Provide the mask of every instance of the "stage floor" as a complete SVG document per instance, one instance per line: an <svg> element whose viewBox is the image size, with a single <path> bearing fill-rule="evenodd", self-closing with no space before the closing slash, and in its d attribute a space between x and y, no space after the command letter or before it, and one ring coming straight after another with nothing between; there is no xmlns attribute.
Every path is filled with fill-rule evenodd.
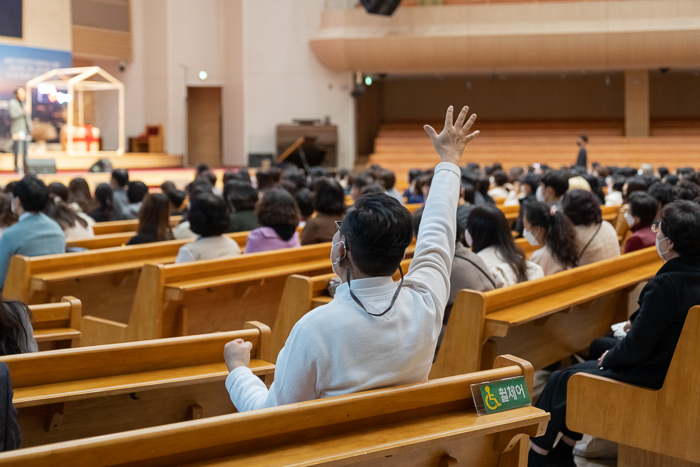
<svg viewBox="0 0 700 467"><path fill-rule="evenodd" d="M69 155L64 152L48 151L43 154L31 154L27 157L31 160L50 159L55 159L57 171L86 171L101 158L106 158L110 160L114 168L136 169L181 168L183 164L183 157L179 155L174 155L163 153L129 153L119 156L114 152L104 151L97 153L87 153L76 155ZM0 153L0 172L14 172L14 155L10 153Z"/></svg>

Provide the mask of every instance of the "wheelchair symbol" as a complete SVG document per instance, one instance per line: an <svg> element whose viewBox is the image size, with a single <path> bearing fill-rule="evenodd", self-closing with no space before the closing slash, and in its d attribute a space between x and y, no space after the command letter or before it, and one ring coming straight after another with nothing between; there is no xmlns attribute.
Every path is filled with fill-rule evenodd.
<svg viewBox="0 0 700 467"><path fill-rule="evenodd" d="M498 401L495 395L491 393L490 387L486 385L485 390L488 395L485 401L486 406L491 410L495 410L499 408L502 404L498 402Z"/></svg>

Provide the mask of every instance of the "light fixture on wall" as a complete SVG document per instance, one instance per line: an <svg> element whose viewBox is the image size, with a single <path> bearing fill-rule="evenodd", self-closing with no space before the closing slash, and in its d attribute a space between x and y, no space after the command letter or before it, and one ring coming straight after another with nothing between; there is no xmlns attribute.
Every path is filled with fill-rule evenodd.
<svg viewBox="0 0 700 467"><path fill-rule="evenodd" d="M367 86L371 86L373 82L373 80L371 76L366 76L365 79L365 83Z"/></svg>
<svg viewBox="0 0 700 467"><path fill-rule="evenodd" d="M350 93L353 98L358 98L363 95L366 91L366 86L363 80L363 76L362 72L355 72L355 83L353 88Z"/></svg>
<svg viewBox="0 0 700 467"><path fill-rule="evenodd" d="M205 71L200 71L198 75L200 80L204 81L205 80L208 78L208 73Z"/></svg>
<svg viewBox="0 0 700 467"><path fill-rule="evenodd" d="M605 79L605 84L606 86L610 86L611 82L610 76L606 76Z"/></svg>

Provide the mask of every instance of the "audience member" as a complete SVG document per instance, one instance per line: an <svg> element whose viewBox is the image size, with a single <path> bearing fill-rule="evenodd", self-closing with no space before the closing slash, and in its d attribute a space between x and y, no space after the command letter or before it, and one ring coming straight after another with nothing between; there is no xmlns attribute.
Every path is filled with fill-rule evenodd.
<svg viewBox="0 0 700 467"><path fill-rule="evenodd" d="M8 228L18 222L18 216L13 212L12 205L12 195L10 194L0 193L0 239L4 231Z"/></svg>
<svg viewBox="0 0 700 467"><path fill-rule="evenodd" d="M562 197L566 194L569 189L569 181L565 175L560 171L549 171L542 176L540 186L537 190L536 195L537 201L543 202L550 206L555 206L560 207Z"/></svg>
<svg viewBox="0 0 700 467"><path fill-rule="evenodd" d="M271 189L264 192L256 207L258 222L261 226L250 233L246 242L245 253L250 253L296 247L300 247L299 235L296 229L299 223L300 215L298 207L293 197L287 191L279 189Z"/></svg>
<svg viewBox="0 0 700 467"><path fill-rule="evenodd" d="M625 177L615 176L608 185L608 192L605 197L605 206L619 206L623 204L623 200L622 189L626 181Z"/></svg>
<svg viewBox="0 0 700 467"><path fill-rule="evenodd" d="M299 209L300 217L300 221L299 226L303 228L306 226L307 222L314 214L314 205L313 200L314 196L312 192L307 188L303 188L294 195L297 205Z"/></svg>
<svg viewBox="0 0 700 467"><path fill-rule="evenodd" d="M532 246L541 245L542 247L532 253L530 260L542 267L545 275L549 275L576 267L578 263L578 250L576 232L572 223L565 215L540 202L535 202L527 205L525 209L524 224L524 237Z"/></svg>
<svg viewBox="0 0 700 467"><path fill-rule="evenodd" d="M273 174L270 171L258 170L255 176L256 184L258 190L261 191L267 190L273 188L276 182Z"/></svg>
<svg viewBox="0 0 700 467"><path fill-rule="evenodd" d="M652 232L651 227L656 217L658 210L658 203L654 197L645 192L636 192L629 196L629 211L624 215L632 234L626 242L624 248L624 253L628 253L652 246L655 244L656 235Z"/></svg>
<svg viewBox="0 0 700 467"><path fill-rule="evenodd" d="M182 215L183 211L183 205L186 197L184 192L177 189L173 189L163 193L168 197L169 203L169 216L175 216Z"/></svg>
<svg viewBox="0 0 700 467"><path fill-rule="evenodd" d="M6 277L11 257L16 254L33 257L45 255L65 253L66 249L65 237L59 225L43 213L49 197L48 189L44 182L33 176L27 175L13 187L12 209L14 213L19 216L18 222L5 230L0 240L0 286L4 287Z"/></svg>
<svg viewBox="0 0 700 467"><path fill-rule="evenodd" d="M353 182L350 194L354 202L362 195L362 191L364 187L376 183L372 176L368 173L364 173L356 176Z"/></svg>
<svg viewBox="0 0 700 467"><path fill-rule="evenodd" d="M94 232L92 226L86 222L83 218L59 197L57 196L48 201L44 209L44 213L58 224L62 229L66 239L75 239L90 238L94 237Z"/></svg>
<svg viewBox="0 0 700 467"><path fill-rule="evenodd" d="M213 193L212 185L210 183L207 178L196 178L194 181L187 185L186 190L188 194L188 198L192 199L197 196L206 194ZM182 212L182 220L173 230L173 234L174 238L180 240L185 239L196 238L197 236L190 228L188 217L188 210L186 207Z"/></svg>
<svg viewBox="0 0 700 467"><path fill-rule="evenodd" d="M475 201L476 191L474 185L467 183L463 183L460 189L460 197L458 201L457 216L457 222L461 227L463 231L466 230L466 223L469 215L475 206Z"/></svg>
<svg viewBox="0 0 700 467"><path fill-rule="evenodd" d="M567 428L566 422L567 381L576 373L583 372L609 378L629 384L658 390L662 387L688 312L694 306L700 305L700 288L696 287L700 280L700 236L687 233L700 231L700 206L688 201L677 201L665 206L660 224L655 225L657 251L662 259L666 262L642 291L639 298L640 309L630 317L631 326L627 335L599 359L575 365L552 374L536 404L539 408L551 414L544 436L532 438L528 466L537 467L548 465L573 465L573 451L576 441L581 439L582 435ZM563 436L555 447L560 432Z"/></svg>
<svg viewBox="0 0 700 467"><path fill-rule="evenodd" d="M161 193L166 194L171 191L177 190L176 185L171 181L165 181L160 185Z"/></svg>
<svg viewBox="0 0 700 467"><path fill-rule="evenodd" d="M461 112L454 127L450 108L445 128L439 137L431 127L426 127L443 162L435 172L436 188L427 205L413 260L407 275L397 287L391 277L398 268L413 237L410 213L395 199L384 194L369 195L358 199L355 208L349 212L335 236L331 256L332 267L344 283L337 288L333 302L309 312L295 325L277 359L275 380L270 389L248 369L252 344L238 339L225 345L224 356L230 373L225 386L239 411L243 411L397 385L427 381L447 301L455 232L455 216L460 179L457 165L466 143L476 135L465 135L474 120L473 115L463 128L467 109Z"/></svg>
<svg viewBox="0 0 700 467"><path fill-rule="evenodd" d="M84 214L83 219L90 224L94 224L94 220L87 215L87 213L91 212L96 208L96 203L92 196L89 186L86 180L83 178L78 177L71 180L68 187L68 200L67 202L70 208L75 210L78 214Z"/></svg>
<svg viewBox="0 0 700 467"><path fill-rule="evenodd" d="M508 176L503 170L498 170L494 171L492 177L493 181L492 185L495 186L487 192L489 196L494 199L503 199L507 197L509 192L505 185L508 183Z"/></svg>
<svg viewBox="0 0 700 467"><path fill-rule="evenodd" d="M538 188L540 185L540 177L534 173L529 173L520 178L520 190L521 192L519 202L520 206L518 218L514 224L513 231L517 232L518 236L522 236L524 228L523 219L526 207L530 204L537 201L537 197L536 193Z"/></svg>
<svg viewBox="0 0 700 467"><path fill-rule="evenodd" d="M260 227L255 210L255 207L259 197L258 192L251 184L240 181L234 181L227 183L225 189L225 197L234 210L230 217L230 222L227 232L232 232L251 231Z"/></svg>
<svg viewBox="0 0 700 467"><path fill-rule="evenodd" d="M202 260L237 257L241 254L240 248L236 241L224 235L229 225L229 210L226 202L212 193L197 196L191 201L188 219L190 223L190 229L199 236L192 242L185 244L180 248L175 263L181 263Z"/></svg>
<svg viewBox="0 0 700 467"><path fill-rule="evenodd" d="M598 177L594 175L585 173L580 176L588 183L591 192L595 194L599 198L601 205L606 205L605 194L601 188Z"/></svg>
<svg viewBox="0 0 700 467"><path fill-rule="evenodd" d="M129 175L127 169L116 169L112 171L110 184L113 190L114 196L113 204L114 208L114 217L118 220L123 219L122 215L122 211L129 203L129 199L127 193L127 187L129 183Z"/></svg>
<svg viewBox="0 0 700 467"><path fill-rule="evenodd" d="M678 194L678 198L682 200L693 200L699 196L700 196L700 186L693 182L689 180L682 180L677 184L676 189Z"/></svg>
<svg viewBox="0 0 700 467"><path fill-rule="evenodd" d="M628 178L622 188L623 203L622 207L618 210L617 216L614 224L618 237L623 238L623 243L626 242L629 231L629 227L625 218L625 216L629 209L628 198L631 194L637 191L647 191L648 187L646 180L640 176L636 176L636 175Z"/></svg>
<svg viewBox="0 0 700 467"><path fill-rule="evenodd" d="M68 203L68 199L69 195L68 187L62 183L58 182L53 182L48 185L48 189L50 198L57 196L63 201Z"/></svg>
<svg viewBox="0 0 700 467"><path fill-rule="evenodd" d="M396 177L393 171L386 169L381 169L378 173L378 179L381 184L388 195L393 197L402 204L404 204L404 200L403 196L400 191L397 190L395 186L396 182Z"/></svg>
<svg viewBox="0 0 700 467"><path fill-rule="evenodd" d="M425 200L420 189L416 185L418 179L423 175L423 171L419 169L411 169L408 176L409 186L404 192L403 195L406 199L406 204L423 204Z"/></svg>
<svg viewBox="0 0 700 467"><path fill-rule="evenodd" d="M473 250L484 262L495 279L496 287L498 288L510 286L518 283L544 277L543 269L538 265L527 260L523 252L515 245L510 228L503 212L495 206L489 205L482 205L474 208L467 219L466 240Z"/></svg>
<svg viewBox="0 0 700 467"><path fill-rule="evenodd" d="M148 187L143 182L137 181L129 182L127 193L129 204L121 208L121 213L118 220L126 220L139 218L139 214L144 198L149 192Z"/></svg>
<svg viewBox="0 0 700 467"><path fill-rule="evenodd" d="M658 203L658 208L656 218L660 219L662 210L665 206L678 199L678 194L674 187L667 183L660 183L658 182L651 185L648 189L648 193L656 199Z"/></svg>
<svg viewBox="0 0 700 467"><path fill-rule="evenodd" d="M33 335L32 320L32 312L26 304L20 301L8 300L2 300L0 303L0 355L5 356L37 352L38 350L38 345Z"/></svg>
<svg viewBox="0 0 700 467"><path fill-rule="evenodd" d="M485 204L490 204L495 206L496 204L495 200L487 193L490 187L490 181L487 176L483 174L479 176L478 181L476 186L477 192L475 198L475 203L477 206Z"/></svg>
<svg viewBox="0 0 700 467"><path fill-rule="evenodd" d="M338 182L330 178L320 178L316 184L313 199L313 206L316 212L316 216L308 220L302 232L301 241L301 245L307 245L327 242L331 241L336 231L336 222L343 220L346 210L344 191Z"/></svg>
<svg viewBox="0 0 700 467"><path fill-rule="evenodd" d="M561 207L564 213L573 224L576 232L576 242L578 254L578 265L582 266L595 262L620 256L620 251L617 234L611 224L602 220L602 214L598 198L592 193L582 190L574 190L564 197Z"/></svg>
<svg viewBox="0 0 700 467"><path fill-rule="evenodd" d="M112 187L106 183L100 183L95 190L95 196L98 206L91 212L88 214L97 222L107 222L115 220L114 216L113 191Z"/></svg>
<svg viewBox="0 0 700 467"><path fill-rule="evenodd" d="M133 245L173 240L174 238L170 225L169 212L169 202L167 197L161 193L155 193L146 195L139 213L139 223L137 235L131 238L126 245ZM132 185L140 182L132 182L129 187L130 191Z"/></svg>

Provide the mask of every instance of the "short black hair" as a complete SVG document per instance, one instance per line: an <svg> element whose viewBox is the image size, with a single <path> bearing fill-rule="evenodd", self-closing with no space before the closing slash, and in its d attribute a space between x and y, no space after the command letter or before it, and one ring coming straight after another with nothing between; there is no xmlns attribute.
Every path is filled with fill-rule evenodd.
<svg viewBox="0 0 700 467"><path fill-rule="evenodd" d="M423 174L423 170L419 169L410 169L408 175L408 179L409 183L413 183L412 182Z"/></svg>
<svg viewBox="0 0 700 467"><path fill-rule="evenodd" d="M358 198L353 209L348 212L341 227L341 235L345 237L347 250L351 253L353 262L360 271L371 276L390 276L396 271L404 257L406 248L410 245L413 238L412 217L411 213L393 197L385 194L368 194Z"/></svg>
<svg viewBox="0 0 700 467"><path fill-rule="evenodd" d="M312 216L314 212L314 194L307 188L302 188L297 192L295 196L295 200L299 209L301 216L305 218L308 218Z"/></svg>
<svg viewBox="0 0 700 467"><path fill-rule="evenodd" d="M295 167L294 169L288 169L283 173L282 177L282 181L288 181L292 183L296 186L295 192L301 189L306 187L306 176L298 171Z"/></svg>
<svg viewBox="0 0 700 467"><path fill-rule="evenodd" d="M670 173L667 167L663 167L663 166L658 168L658 172L661 179L662 178Z"/></svg>
<svg viewBox="0 0 700 467"><path fill-rule="evenodd" d="M328 215L342 215L346 212L345 193L342 187L336 180L322 176L316 183L314 189L313 204L313 208L320 213Z"/></svg>
<svg viewBox="0 0 700 467"><path fill-rule="evenodd" d="M264 192L262 197L256 206L256 210L258 222L261 226L288 225L298 226L300 212L297 204L295 200L289 192L283 189L274 188Z"/></svg>
<svg viewBox="0 0 700 467"><path fill-rule="evenodd" d="M259 197L258 190L253 187L252 184L242 181L232 180L225 185L224 196L237 212L254 210Z"/></svg>
<svg viewBox="0 0 700 467"><path fill-rule="evenodd" d="M680 199L685 200L693 200L699 196L700 196L700 186L693 182L689 180L682 180L676 187L677 192Z"/></svg>
<svg viewBox="0 0 700 467"><path fill-rule="evenodd" d="M41 180L31 175L27 175L13 187L13 196L18 197L24 211L29 212L39 212L44 210L49 197L49 190L45 183Z"/></svg>
<svg viewBox="0 0 700 467"><path fill-rule="evenodd" d="M166 196L168 197L169 201L175 208L179 209L182 205L186 197L184 192L180 190L174 189L165 192Z"/></svg>
<svg viewBox="0 0 700 467"><path fill-rule="evenodd" d="M671 184L669 185L674 186L678 184L679 183L679 179L676 175L670 174L668 174L664 179L664 183Z"/></svg>
<svg viewBox="0 0 700 467"><path fill-rule="evenodd" d="M165 193L177 189L173 181L164 181L160 186L162 192Z"/></svg>
<svg viewBox="0 0 700 467"><path fill-rule="evenodd" d="M210 171L210 167L208 164L204 163L199 163L196 167L196 176L198 176L204 172Z"/></svg>
<svg viewBox="0 0 700 467"><path fill-rule="evenodd" d="M640 223L643 225L652 224L658 211L659 202L653 196L645 192L635 192L629 197L630 211L631 215L640 217Z"/></svg>
<svg viewBox="0 0 700 467"><path fill-rule="evenodd" d="M559 197L563 196L569 189L569 185L568 178L560 171L555 171L553 170L543 175L541 179L541 183L546 187L551 187L554 191L556 196Z"/></svg>
<svg viewBox="0 0 700 467"><path fill-rule="evenodd" d="M465 201L471 204L475 204L475 198L476 190L473 184L465 183L461 185L461 193Z"/></svg>
<svg viewBox="0 0 700 467"><path fill-rule="evenodd" d="M588 143L588 136L585 134L581 134L579 137L586 143Z"/></svg>
<svg viewBox="0 0 700 467"><path fill-rule="evenodd" d="M384 188L380 185L377 183L373 183L362 188L361 193L362 197L363 196L367 194L384 194L385 192Z"/></svg>
<svg viewBox="0 0 700 467"><path fill-rule="evenodd" d="M539 186L541 181L540 176L534 173L528 173L521 177L520 180L521 185L528 185L534 194Z"/></svg>
<svg viewBox="0 0 700 467"><path fill-rule="evenodd" d="M127 169L114 169L111 174L111 178L116 181L119 187L125 187L129 182L129 175Z"/></svg>
<svg viewBox="0 0 700 467"><path fill-rule="evenodd" d="M500 170L497 170L493 172L494 181L497 186L502 186L508 183L508 176L504 171Z"/></svg>
<svg viewBox="0 0 700 467"><path fill-rule="evenodd" d="M189 184L185 188L188 195L191 198L198 194L211 193L213 188L211 183L205 178L197 178Z"/></svg>
<svg viewBox="0 0 700 467"><path fill-rule="evenodd" d="M354 182L353 180L352 186L361 189L376 182L370 174L364 173L355 177Z"/></svg>
<svg viewBox="0 0 700 467"><path fill-rule="evenodd" d="M210 237L220 235L226 232L230 223L228 206L221 198L211 193L197 195L190 201L189 208L188 219L190 223L190 231L203 237Z"/></svg>
<svg viewBox="0 0 700 467"><path fill-rule="evenodd" d="M662 212L661 229L664 235L670 239L674 245L674 249L680 256L693 256L700 255L700 235L694 234L700 231L700 205L688 200L678 200L666 206Z"/></svg>
<svg viewBox="0 0 700 467"><path fill-rule="evenodd" d="M651 185L648 189L648 193L655 198L662 207L678 199L678 194L674 187L669 184L665 183L658 182Z"/></svg>
<svg viewBox="0 0 700 467"><path fill-rule="evenodd" d="M625 183L627 185L627 189L626 196L629 197L633 192L640 191L647 191L648 187L648 183L643 177L639 176L634 176L627 179Z"/></svg>
<svg viewBox="0 0 700 467"><path fill-rule="evenodd" d="M131 204L142 202L144 197L148 194L149 190L146 184L140 181L135 181L128 184L127 195L128 199Z"/></svg>
<svg viewBox="0 0 700 467"><path fill-rule="evenodd" d="M393 189L396 183L396 177L393 171L386 169L381 169L379 172L379 179L387 191Z"/></svg>
<svg viewBox="0 0 700 467"><path fill-rule="evenodd" d="M573 190L566 195L562 202L562 208L566 216L571 220L574 225L582 225L599 224L602 220L602 214L600 206L600 202L596 195L586 190Z"/></svg>

